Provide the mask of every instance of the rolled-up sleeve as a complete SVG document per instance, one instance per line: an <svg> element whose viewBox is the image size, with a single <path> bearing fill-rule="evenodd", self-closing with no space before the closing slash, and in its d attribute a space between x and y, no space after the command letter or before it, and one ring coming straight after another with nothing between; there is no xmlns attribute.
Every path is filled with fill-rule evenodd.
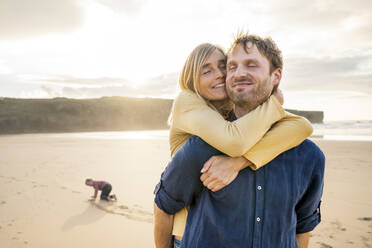
<svg viewBox="0 0 372 248"><path fill-rule="evenodd" d="M155 194L155 202L159 208L165 212L166 213L171 215L174 214L186 206L184 201L178 201L170 196L170 194L161 186L161 182L157 185L158 189Z"/></svg>
<svg viewBox="0 0 372 248"><path fill-rule="evenodd" d="M177 151L163 173L162 172L160 183L156 186L155 193L155 202L160 209L169 214L174 214L185 207L191 205L196 196L200 194L204 187L200 179L200 171L204 164L211 156L221 154L219 151L210 146L201 139L195 136L189 138L187 142Z"/></svg>
<svg viewBox="0 0 372 248"><path fill-rule="evenodd" d="M312 159L314 161L312 177L306 191L303 196L299 202L296 206L297 221L296 232L297 234L302 233L310 232L320 223L321 219L320 208L324 182L324 178L325 158L323 153L319 149Z"/></svg>

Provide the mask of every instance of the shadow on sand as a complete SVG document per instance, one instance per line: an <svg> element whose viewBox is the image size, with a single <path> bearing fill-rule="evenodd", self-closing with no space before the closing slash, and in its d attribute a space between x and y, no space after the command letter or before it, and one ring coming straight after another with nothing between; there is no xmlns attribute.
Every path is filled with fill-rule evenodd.
<svg viewBox="0 0 372 248"><path fill-rule="evenodd" d="M88 206L85 210L85 211L80 214L71 217L64 223L62 227L62 231L67 231L72 229L77 226L92 224L102 218L106 213L107 212L97 210L97 209L92 202L89 202Z"/></svg>

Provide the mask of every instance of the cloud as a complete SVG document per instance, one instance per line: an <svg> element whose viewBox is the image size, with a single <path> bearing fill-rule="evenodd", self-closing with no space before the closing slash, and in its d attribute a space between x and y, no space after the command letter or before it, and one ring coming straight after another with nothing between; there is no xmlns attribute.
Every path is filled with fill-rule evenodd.
<svg viewBox="0 0 372 248"><path fill-rule="evenodd" d="M123 12L128 14L132 14L140 11L142 7L147 1L148 0L95 0L98 2L103 5L110 8L111 9L116 12Z"/></svg>
<svg viewBox="0 0 372 248"><path fill-rule="evenodd" d="M353 73L357 73L359 69L363 65L372 63L372 55L365 55L361 56L354 56L334 58L330 57L323 57L315 58L311 57L293 58L288 59L286 63L289 71L290 70L293 75L297 76L301 76L320 75L344 75Z"/></svg>
<svg viewBox="0 0 372 248"><path fill-rule="evenodd" d="M359 0L353 1L343 0L339 1L331 0L319 0L307 5L303 8L299 7L298 1L290 0L285 2L283 7L282 3L280 3L281 10L277 14L277 20L280 20L280 23L286 23L290 29L305 29L302 31L317 32L322 33L323 36L327 36L333 33L337 33L340 39L361 39L369 42L369 40L364 39L365 34L361 30L367 31L368 29L370 34L372 30L372 25L370 21L372 18L372 6L369 0Z"/></svg>
<svg viewBox="0 0 372 248"><path fill-rule="evenodd" d="M6 62L2 60L0 60L0 75L5 74L9 74L13 73L13 71L7 64L6 66Z"/></svg>
<svg viewBox="0 0 372 248"><path fill-rule="evenodd" d="M21 39L46 34L52 32L62 32L71 31L80 26L82 22L83 12L82 7L79 0L28 0L0 0L0 39Z"/></svg>
<svg viewBox="0 0 372 248"><path fill-rule="evenodd" d="M320 27L320 28L342 26L343 23L352 17L360 17L366 20L371 14L372 7L369 0L356 0L352 1L346 0L316 0L309 2L301 3L297 0L284 0L280 1L272 0L268 0L253 4L244 0L234 0L238 2L241 8L250 10L251 15L256 13L256 16L263 16L265 20L271 19L276 26L279 26L286 22L286 27L291 28L298 27L298 26L315 28Z"/></svg>
<svg viewBox="0 0 372 248"><path fill-rule="evenodd" d="M175 96L178 91L178 73L174 72L174 73L163 74L149 79L141 83L133 82L124 78L108 77L86 78L82 78L65 75L44 76L36 75L23 75L10 79L11 78L6 79L5 75L0 76L0 80L8 83L9 84L22 82L22 84L31 86L34 92L42 92L42 96L53 97L87 98L93 98L105 96L135 96L170 97ZM38 90L34 90L36 86Z"/></svg>
<svg viewBox="0 0 372 248"><path fill-rule="evenodd" d="M298 26L305 27L310 27L313 29L318 27L323 28L339 24L353 13L350 10L338 7L343 4L342 3L331 1L323 1L321 2L317 1L307 4L303 7L300 7L298 1L292 0L286 0L288 1L275 2L268 11L274 14L274 19L280 20L280 23L286 23L291 24L287 27L294 27ZM274 11L279 7L280 7L280 11Z"/></svg>
<svg viewBox="0 0 372 248"><path fill-rule="evenodd" d="M282 83L283 88L294 90L308 90L355 91L372 93L372 72L364 70L365 66L369 67L372 63L372 55L365 55L363 56L354 56L335 58L324 57L318 58L305 57L288 59L285 66L285 72Z"/></svg>
<svg viewBox="0 0 372 248"><path fill-rule="evenodd" d="M372 21L372 6L370 0L357 0L353 1L345 0L316 0L307 2L303 2L295 0L287 0L279 1L271 0L263 1L259 4L251 5L250 1L234 0L240 3L241 9L245 9L250 10L248 25L255 30L258 25L264 27L263 33L268 34L274 37L279 37L284 41L288 41L288 38L294 39L295 49L300 46L311 49L326 45L327 49L338 48L342 49L355 48L368 44L372 44ZM328 42L333 44L328 46Z"/></svg>
<svg viewBox="0 0 372 248"><path fill-rule="evenodd" d="M132 87L132 85L103 86L91 87L63 87L60 94L62 96L72 98L96 98L104 96L129 96L133 97L144 96L156 97L167 98L171 98L175 96L178 91L178 73L169 73L153 78L149 80L145 83L137 87Z"/></svg>
<svg viewBox="0 0 372 248"><path fill-rule="evenodd" d="M50 76L39 78L34 78L33 81L43 82L48 83L62 84L67 85L65 84L85 85L100 85L98 86L106 85L125 84L130 82L127 79L121 78L106 77L92 78L79 78L65 75L62 75L58 76Z"/></svg>
<svg viewBox="0 0 372 248"><path fill-rule="evenodd" d="M355 31L360 39L368 41L372 41L372 26L369 20L371 20L372 18L372 13L371 15L371 16L368 21L368 22L362 24L358 26L355 30ZM372 10L370 11L372 12Z"/></svg>
<svg viewBox="0 0 372 248"><path fill-rule="evenodd" d="M289 89L355 89L370 91L372 64L372 7L369 0L316 0L304 3L296 0L274 0L254 1L237 0L228 2L193 0L189 1L107 0L0 0L0 39L14 39L27 38L52 32L64 32L74 30L81 24L84 12L86 24L73 35L62 37L45 37L17 42L5 42L0 44L0 52L3 57L0 61L0 77L14 74L18 81L30 87L40 87L44 84L43 92L50 95L67 94L72 97L111 95L140 95L159 96L174 95L177 91L178 73L167 73L180 70L189 52L199 43L210 42L227 46L238 26L247 25L254 32L264 35L271 35L283 51L285 59L285 71L282 86ZM143 79L161 73L165 74L141 83L126 79L139 78ZM127 14L133 14L142 13L132 18L127 18ZM8 84L0 89L15 87Z"/></svg>
<svg viewBox="0 0 372 248"><path fill-rule="evenodd" d="M41 90L46 93L47 97L51 98L60 97L62 96L60 92L57 90L50 87L44 86L44 85L40 87Z"/></svg>
<svg viewBox="0 0 372 248"><path fill-rule="evenodd" d="M145 91L152 92L159 92L161 96L162 95L175 95L178 90L178 83L179 73L174 72L172 73L164 74L157 77L155 77L149 80L148 81L144 86L149 89Z"/></svg>

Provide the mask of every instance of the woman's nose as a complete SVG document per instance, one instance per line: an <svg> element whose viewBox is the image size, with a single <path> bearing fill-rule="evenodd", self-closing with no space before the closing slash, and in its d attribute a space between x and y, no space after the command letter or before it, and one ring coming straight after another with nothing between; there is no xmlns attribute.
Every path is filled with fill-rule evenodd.
<svg viewBox="0 0 372 248"><path fill-rule="evenodd" d="M217 72L216 78L218 79L223 78L226 76L226 71L225 71L222 69L218 69Z"/></svg>

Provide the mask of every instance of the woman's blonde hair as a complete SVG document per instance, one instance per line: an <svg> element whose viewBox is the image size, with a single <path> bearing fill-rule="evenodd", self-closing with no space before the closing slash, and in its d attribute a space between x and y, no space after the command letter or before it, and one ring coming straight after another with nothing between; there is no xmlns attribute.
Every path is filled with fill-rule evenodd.
<svg viewBox="0 0 372 248"><path fill-rule="evenodd" d="M193 92L198 96L204 100L213 109L219 112L225 119L230 117L232 110L232 103L227 99L225 104L224 104L218 109L210 103L208 99L203 98L200 94L200 76L202 67L205 63L210 55L216 50L220 51L221 53L225 55L224 50L218 46L208 43L204 43L197 46L190 54L186 60L179 77L179 85L182 90L189 90Z"/></svg>

